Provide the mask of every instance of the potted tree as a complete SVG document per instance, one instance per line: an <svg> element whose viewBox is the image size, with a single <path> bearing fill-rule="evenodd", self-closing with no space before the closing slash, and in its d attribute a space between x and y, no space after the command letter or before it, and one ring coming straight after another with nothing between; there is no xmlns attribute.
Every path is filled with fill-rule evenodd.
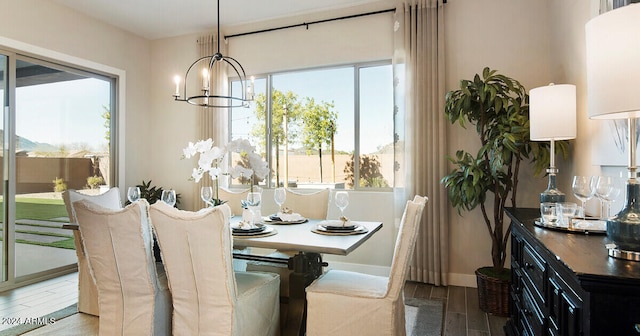
<svg viewBox="0 0 640 336"><path fill-rule="evenodd" d="M534 173L539 174L549 163L549 143L530 142L529 123L528 94L523 86L516 80L500 74L495 71L485 67L481 75L476 74L472 80L461 80L459 89L446 93L445 114L451 123L458 123L464 128L467 122L475 126L480 142L480 148L475 155L462 150L457 150L455 158L448 158L455 165L455 169L441 180L448 191L449 200L459 213L472 210L479 206L491 240L492 266L476 269L480 306L483 311L501 316L508 316L508 295L510 279L510 270L504 267L507 254L506 247L510 232L510 223L505 223L504 209L508 206L516 208L516 196L520 169L523 159L530 159L534 164ZM557 150L566 156L567 143L559 141L556 145Z"/></svg>

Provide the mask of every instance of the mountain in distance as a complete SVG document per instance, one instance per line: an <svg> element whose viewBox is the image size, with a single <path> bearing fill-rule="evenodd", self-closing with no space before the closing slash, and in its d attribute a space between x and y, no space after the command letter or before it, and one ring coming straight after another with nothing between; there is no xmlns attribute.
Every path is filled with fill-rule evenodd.
<svg viewBox="0 0 640 336"><path fill-rule="evenodd" d="M24 152L38 151L49 152L58 150L58 147L51 145L47 143L43 143L35 142L23 137L17 135L17 140L16 151L26 151ZM4 130L0 128L0 139L4 139Z"/></svg>

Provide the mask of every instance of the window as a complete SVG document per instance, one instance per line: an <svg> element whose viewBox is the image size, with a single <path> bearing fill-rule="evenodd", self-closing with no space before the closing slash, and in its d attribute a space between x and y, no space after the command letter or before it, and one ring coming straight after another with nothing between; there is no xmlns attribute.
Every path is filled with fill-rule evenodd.
<svg viewBox="0 0 640 336"><path fill-rule="evenodd" d="M289 187L313 188L317 186L353 189L372 188L384 190L393 186L393 150L394 146L393 107L393 80L391 63L386 62L354 65L268 74L255 79L255 99L249 108L235 108L230 111L230 139L247 138L269 163L271 175L260 183L267 187L284 186L286 180ZM241 89L238 80L230 82L232 91Z"/></svg>

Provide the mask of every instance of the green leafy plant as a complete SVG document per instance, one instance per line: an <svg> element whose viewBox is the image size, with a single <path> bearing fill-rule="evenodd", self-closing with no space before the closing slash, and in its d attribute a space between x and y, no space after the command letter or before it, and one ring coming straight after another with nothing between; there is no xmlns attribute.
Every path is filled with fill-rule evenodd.
<svg viewBox="0 0 640 336"><path fill-rule="evenodd" d="M479 205L492 242L491 253L494 275L509 275L504 266L506 255L506 247L511 228L504 220L504 211L508 201L515 209L518 179L522 161L529 158L534 164L534 174L539 174L549 163L549 142L530 142L528 94L525 89L517 80L498 74L496 70L484 68L481 76L476 74L472 80L461 80L459 90L447 92L445 106L445 115L452 124L458 122L463 128L467 122L475 126L480 142L481 147L475 155L459 149L455 157L449 159L457 168L440 180L448 190L448 199L459 212L473 210ZM556 141L556 150L567 157L568 147L567 141ZM487 202L490 197L493 201L489 210Z"/></svg>
<svg viewBox="0 0 640 336"><path fill-rule="evenodd" d="M91 189L95 189L100 185L104 183L104 179L102 177L94 175L87 178L87 186Z"/></svg>
<svg viewBox="0 0 640 336"><path fill-rule="evenodd" d="M156 201L161 200L163 188L161 187L157 187L152 185L152 179L145 183L144 179L140 185L136 185L140 190L140 197L145 199L151 204L155 203ZM176 193L176 201L175 206L177 207L180 203L181 194ZM128 200L124 204L131 204Z"/></svg>
<svg viewBox="0 0 640 336"><path fill-rule="evenodd" d="M54 185L54 192L62 192L66 190L67 190L67 185L62 178L56 178L52 181Z"/></svg>

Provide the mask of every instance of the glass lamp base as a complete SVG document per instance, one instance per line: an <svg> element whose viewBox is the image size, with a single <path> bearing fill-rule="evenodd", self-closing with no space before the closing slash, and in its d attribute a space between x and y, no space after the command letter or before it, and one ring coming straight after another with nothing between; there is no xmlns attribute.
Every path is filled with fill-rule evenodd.
<svg viewBox="0 0 640 336"><path fill-rule="evenodd" d="M640 202L640 185L635 180L628 182L627 187L626 204L620 212L607 220L607 236L615 244L617 249L624 251L640 252Z"/></svg>

